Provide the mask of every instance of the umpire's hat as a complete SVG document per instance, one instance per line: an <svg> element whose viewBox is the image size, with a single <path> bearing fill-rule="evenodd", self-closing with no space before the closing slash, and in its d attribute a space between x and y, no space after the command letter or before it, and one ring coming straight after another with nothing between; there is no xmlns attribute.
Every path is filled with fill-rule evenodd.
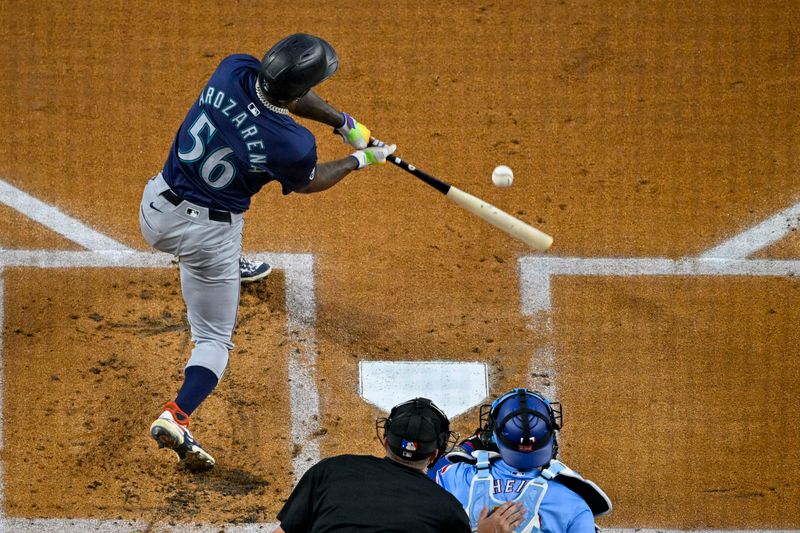
<svg viewBox="0 0 800 533"><path fill-rule="evenodd" d="M398 456L412 461L420 460L429 456L438 449L440 456L445 453L448 443L456 440L457 436L450 432L448 418L431 400L424 398L415 398L394 407L387 418L377 418L376 423L376 432L381 439L380 429L383 429L383 435L387 440L389 449Z"/></svg>

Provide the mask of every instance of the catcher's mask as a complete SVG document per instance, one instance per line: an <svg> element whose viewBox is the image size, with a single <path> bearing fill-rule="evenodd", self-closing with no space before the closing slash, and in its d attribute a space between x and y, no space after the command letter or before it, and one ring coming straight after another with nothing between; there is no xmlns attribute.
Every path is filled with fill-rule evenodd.
<svg viewBox="0 0 800 533"><path fill-rule="evenodd" d="M309 90L329 77L338 69L338 57L332 46L324 40L312 35L298 33L284 38L274 45L263 57L258 82L263 90L269 97L279 100L290 100L304 96Z"/></svg>
<svg viewBox="0 0 800 533"><path fill-rule="evenodd" d="M437 457L441 457L450 448L455 444L458 438L458 434L449 430L449 420L442 410L435 405L431 400L424 398L416 398L393 407L388 417L380 417L376 419L376 434L380 440L387 439L389 449L398 456L408 460L415 461L428 457L435 451L439 452Z"/></svg>
<svg viewBox="0 0 800 533"><path fill-rule="evenodd" d="M491 405L483 405L480 410L480 422L483 429L481 437L495 443L504 461L515 468L524 471L530 470L547 464L557 456L558 448L556 431L562 427L562 414L560 402L551 402L539 393L523 388L516 388L493 401Z"/></svg>

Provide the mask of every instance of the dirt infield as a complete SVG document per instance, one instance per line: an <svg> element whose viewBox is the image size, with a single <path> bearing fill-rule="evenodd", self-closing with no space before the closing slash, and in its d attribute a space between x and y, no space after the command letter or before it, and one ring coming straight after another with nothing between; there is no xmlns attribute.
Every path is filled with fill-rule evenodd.
<svg viewBox="0 0 800 533"><path fill-rule="evenodd" d="M286 268L244 291L230 367L215 394L197 411L192 430L220 463L211 474L195 476L176 468L173 455L157 450L146 429L179 385L190 345L175 265L143 268L75 267L68 259L20 259L8 250L80 251L85 248L0 200L0 265L2 385L2 518L76 518L136 520L151 525L273 522L306 456L380 452L371 424L379 411L358 397L358 361L475 361L488 363L491 396L516 386L549 386L566 408L561 450L564 461L606 489L616 507L602 527L694 529L800 528L800 407L800 283L782 267L800 255L796 215L774 225L780 237L739 256L723 274L625 272L553 274L547 307L527 314L520 263L533 251L457 207L397 168L388 166L357 173L323 194L281 196L278 186L265 187L246 216L245 250L314 257L309 325L292 317L293 274ZM150 251L138 232L137 209L144 182L161 168L178 124L218 62L232 52L260 55L278 38L298 30L323 35L340 53L341 69L318 90L323 97L357 117L416 165L555 235L548 257L674 260L698 256L800 202L800 35L800 6L795 2L487 2L366 4L323 2L265 3L53 2L0 2L0 132L0 179L138 253ZM298 443L289 395L294 377L286 362L313 348L318 410L307 442ZM305 123L317 136L320 161L341 157L348 151L325 127ZM502 162L516 171L509 190L491 186L491 169ZM475 429L477 408L455 420L462 433ZM43 268L35 261L62 261L63 268Z"/></svg>

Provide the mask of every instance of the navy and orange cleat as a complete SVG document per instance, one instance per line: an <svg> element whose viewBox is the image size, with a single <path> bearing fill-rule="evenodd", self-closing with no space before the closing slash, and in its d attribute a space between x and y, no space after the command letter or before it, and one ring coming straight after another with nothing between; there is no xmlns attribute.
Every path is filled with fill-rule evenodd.
<svg viewBox="0 0 800 533"><path fill-rule="evenodd" d="M164 412L150 425L150 435L158 444L160 448L169 448L176 452L182 464L188 469L195 472L209 470L215 465L215 459L208 453L201 446L193 437L188 428L189 423L191 419L173 402L168 402L164 407Z"/></svg>

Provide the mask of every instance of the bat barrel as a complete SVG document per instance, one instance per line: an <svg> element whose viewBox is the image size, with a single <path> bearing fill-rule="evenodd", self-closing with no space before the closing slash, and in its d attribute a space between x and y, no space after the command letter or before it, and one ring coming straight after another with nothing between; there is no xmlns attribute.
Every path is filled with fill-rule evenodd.
<svg viewBox="0 0 800 533"><path fill-rule="evenodd" d="M452 186L446 196L465 209L519 240L538 250L543 252L550 248L553 242L553 237L529 225L483 200Z"/></svg>
<svg viewBox="0 0 800 533"><path fill-rule="evenodd" d="M488 203L449 184L438 179L396 156L392 154L387 156L388 161L408 172L443 194L449 199L463 208L486 221L515 238L542 252L546 251L553 244L553 237L533 227ZM371 139L371 144L375 141Z"/></svg>

